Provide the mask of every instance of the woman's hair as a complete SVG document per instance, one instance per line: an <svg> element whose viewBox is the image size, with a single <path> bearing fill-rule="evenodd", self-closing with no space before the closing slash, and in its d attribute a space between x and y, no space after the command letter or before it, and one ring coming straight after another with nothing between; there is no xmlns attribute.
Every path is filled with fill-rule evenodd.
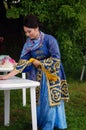
<svg viewBox="0 0 86 130"><path fill-rule="evenodd" d="M36 28L41 26L39 25L40 23L37 17L38 16L36 16L32 14L25 16L23 23L23 27L24 26L31 28Z"/></svg>

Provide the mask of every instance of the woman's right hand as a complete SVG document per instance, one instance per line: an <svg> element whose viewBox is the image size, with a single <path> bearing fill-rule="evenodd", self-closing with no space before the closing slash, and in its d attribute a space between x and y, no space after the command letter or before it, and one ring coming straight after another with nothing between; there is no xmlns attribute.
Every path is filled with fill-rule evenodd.
<svg viewBox="0 0 86 130"><path fill-rule="evenodd" d="M10 78L18 74L19 72L18 71L14 69L13 71L12 69L12 71L5 75L0 75L0 80L5 80Z"/></svg>
<svg viewBox="0 0 86 130"><path fill-rule="evenodd" d="M4 80L8 79L7 75L0 75L0 80Z"/></svg>

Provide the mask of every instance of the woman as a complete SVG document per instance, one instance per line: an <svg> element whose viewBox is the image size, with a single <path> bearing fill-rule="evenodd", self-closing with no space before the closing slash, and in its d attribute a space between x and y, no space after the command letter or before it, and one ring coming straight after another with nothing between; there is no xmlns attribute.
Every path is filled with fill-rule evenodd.
<svg viewBox="0 0 86 130"><path fill-rule="evenodd" d="M19 73L23 72L28 72L28 79L35 80L40 82L40 86L38 86L36 91L37 107L37 119L38 127L42 129L43 130L54 130L54 127L57 127L59 129L65 129L67 128L65 112L64 105L64 100L68 100L68 90L65 75L61 61L60 53L58 44L56 39L52 36L44 33L40 31L40 26L37 17L33 15L28 15L30 16L26 16L24 20L24 30L25 34L27 37L26 43L25 43L22 51L21 54L19 62L13 71L6 75L2 76L0 76L0 79L7 79Z"/></svg>

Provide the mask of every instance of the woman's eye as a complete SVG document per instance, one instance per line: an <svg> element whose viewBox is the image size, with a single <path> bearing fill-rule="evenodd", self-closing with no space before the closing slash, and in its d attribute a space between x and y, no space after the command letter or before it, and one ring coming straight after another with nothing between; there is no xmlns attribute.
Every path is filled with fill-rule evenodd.
<svg viewBox="0 0 86 130"><path fill-rule="evenodd" d="M25 34L30 33L32 32L30 31L25 31Z"/></svg>

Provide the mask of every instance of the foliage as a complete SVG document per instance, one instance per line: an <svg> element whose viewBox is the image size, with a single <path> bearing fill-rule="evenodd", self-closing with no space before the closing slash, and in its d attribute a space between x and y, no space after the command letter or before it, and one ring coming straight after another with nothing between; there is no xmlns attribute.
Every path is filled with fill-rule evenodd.
<svg viewBox="0 0 86 130"><path fill-rule="evenodd" d="M86 13L86 1L84 0L69 0L71 1L65 0L66 1L60 0L21 0L20 4L19 5L17 9L16 6L12 6L10 10L9 8L9 13L11 10L11 15L13 10L14 10L16 16L23 15L23 16L31 13L37 15L44 26L43 31L47 32L45 33L50 33L56 37L59 43L60 48L61 52L62 61L64 65L66 70L69 74L74 71L75 71L75 69L79 70L80 67L83 63L83 52L82 54L83 47L86 51Z"/></svg>

